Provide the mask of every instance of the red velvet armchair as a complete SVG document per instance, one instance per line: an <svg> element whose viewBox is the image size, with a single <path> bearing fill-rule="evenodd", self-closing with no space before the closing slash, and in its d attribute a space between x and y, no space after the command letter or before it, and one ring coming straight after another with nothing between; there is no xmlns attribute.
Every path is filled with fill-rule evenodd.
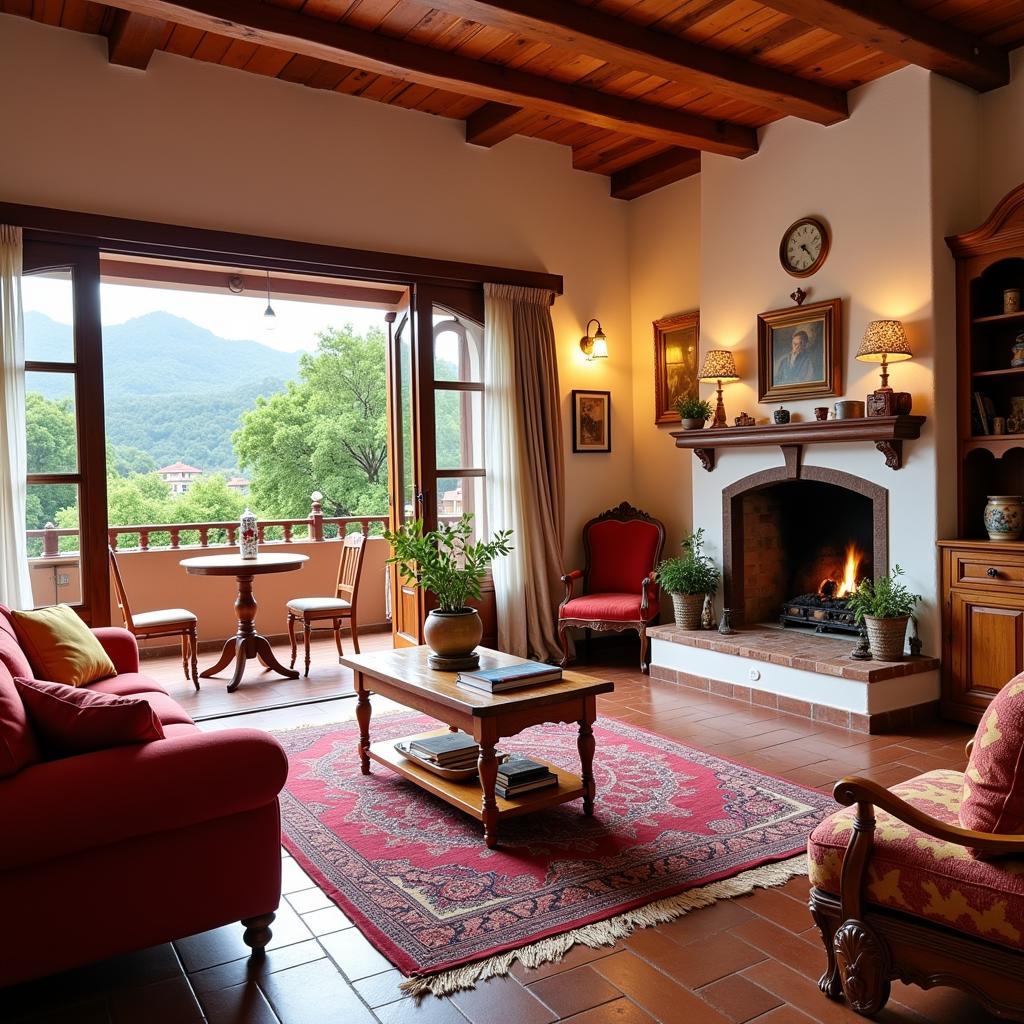
<svg viewBox="0 0 1024 1024"><path fill-rule="evenodd" d="M659 594L653 575L662 553L665 534L663 523L624 502L589 521L583 528L585 570L574 570L560 578L567 589L559 610L558 632L563 652L562 667L569 663L567 628L576 627L599 631L615 631L636 630L640 637L640 669L646 674L649 669L649 645L645 629L657 621L659 610ZM576 581L581 581L580 596L575 595Z"/></svg>

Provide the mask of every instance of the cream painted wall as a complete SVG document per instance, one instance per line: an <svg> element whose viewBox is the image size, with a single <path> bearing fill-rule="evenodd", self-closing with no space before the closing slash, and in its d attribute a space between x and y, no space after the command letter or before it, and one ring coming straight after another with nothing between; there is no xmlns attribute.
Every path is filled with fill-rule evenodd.
<svg viewBox="0 0 1024 1024"><path fill-rule="evenodd" d="M867 321L879 317L903 319L916 358L893 368L893 385L914 395L914 411L930 417L920 440L906 444L903 470L887 470L879 453L866 444L805 447L804 464L841 468L890 489L890 561L904 565L911 586L926 597L921 628L927 651L937 649L936 594L936 444L934 416L932 297L933 231L930 204L930 87L927 73L909 68L851 93L851 118L829 129L788 118L763 130L759 153L742 162L706 157L702 174L701 280L702 346L733 348L743 381L727 388L729 415L746 410L762 422L774 410L756 403L756 314L761 311L792 306L788 295L798 282L809 294L808 302L839 297L843 300L843 396L861 399L878 384L878 367L856 362L854 353ZM783 463L780 450L766 448L720 453L715 472L693 471L694 524L705 526L715 556L721 555L722 488L751 473ZM777 255L779 239L790 222L807 213L825 219L832 233L832 251L820 272L800 283L781 270ZM793 415L809 420L815 401L791 404Z"/></svg>
<svg viewBox="0 0 1024 1024"><path fill-rule="evenodd" d="M629 252L631 320L633 343L633 393L635 460L634 492L636 505L661 519L667 527L666 552L674 554L690 522L690 453L676 449L669 433L679 425L655 425L654 357L652 321L700 307L700 176L694 176L631 202L629 222Z"/></svg>
<svg viewBox="0 0 1024 1024"><path fill-rule="evenodd" d="M553 307L562 391L567 488L567 534L571 559L578 557L580 526L588 517L632 495L633 426L626 204L608 198L608 178L573 171L569 149L527 139L513 139L489 151L464 144L462 123L159 53L145 73L108 64L105 39L44 26L22 18L0 14L0 91L18 99L5 107L9 136L18 139L18 155L4 161L0 198L9 201L364 248L548 271L564 275L565 293ZM568 393L576 387L612 390L614 452L609 455L572 455ZM613 344L607 362L585 364L577 344L589 317L599 316Z"/></svg>
<svg viewBox="0 0 1024 1024"><path fill-rule="evenodd" d="M979 125L980 151L979 209L981 217L985 217L1003 196L1024 181L1024 136L1019 129L1024 108L1024 47L1011 53L1011 82L1004 87L979 96L977 102Z"/></svg>

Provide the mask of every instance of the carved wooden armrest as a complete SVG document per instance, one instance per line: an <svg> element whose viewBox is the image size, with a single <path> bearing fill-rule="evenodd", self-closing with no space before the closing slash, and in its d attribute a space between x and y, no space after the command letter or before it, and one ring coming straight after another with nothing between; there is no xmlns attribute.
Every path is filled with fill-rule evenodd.
<svg viewBox="0 0 1024 1024"><path fill-rule="evenodd" d="M562 602L563 605L572 599L574 590L575 581L583 578L583 570L576 569L560 577L561 581L565 586L565 595Z"/></svg>
<svg viewBox="0 0 1024 1024"><path fill-rule="evenodd" d="M642 619L646 619L646 615L649 605L649 591L652 586L656 585L656 577L653 573L642 580L641 589L641 598L640 611Z"/></svg>
<svg viewBox="0 0 1024 1024"><path fill-rule="evenodd" d="M857 821L874 828L873 807L879 807L903 822L937 839L990 854L1024 854L1024 835L986 833L951 825L934 818L873 781L857 777L847 777L837 782L832 795L838 802L846 806L858 804ZM851 846L856 838L857 823Z"/></svg>

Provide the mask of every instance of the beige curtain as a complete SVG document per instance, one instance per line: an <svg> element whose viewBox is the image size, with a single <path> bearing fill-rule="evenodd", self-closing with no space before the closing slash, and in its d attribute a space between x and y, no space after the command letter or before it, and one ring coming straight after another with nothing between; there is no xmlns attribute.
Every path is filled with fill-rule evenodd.
<svg viewBox="0 0 1024 1024"><path fill-rule="evenodd" d="M26 435L24 329L21 293L22 259L22 230L17 227L0 225L0 358L2 365L0 384L0 603L19 609L33 608L27 556L26 527L26 480L27 462Z"/></svg>
<svg viewBox="0 0 1024 1024"><path fill-rule="evenodd" d="M512 528L515 548L511 556L494 562L500 650L545 661L561 656L555 624L562 568L564 485L559 393L554 333L550 312L553 295L547 290L485 283L485 438L488 518L490 529Z"/></svg>

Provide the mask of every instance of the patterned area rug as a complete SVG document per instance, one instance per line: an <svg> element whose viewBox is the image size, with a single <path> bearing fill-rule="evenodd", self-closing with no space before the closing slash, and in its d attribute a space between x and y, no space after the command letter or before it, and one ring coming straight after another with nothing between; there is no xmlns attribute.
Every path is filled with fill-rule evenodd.
<svg viewBox="0 0 1024 1024"><path fill-rule="evenodd" d="M594 818L583 817L580 800L501 822L498 849L485 848L480 824L375 762L370 777L359 773L356 723L306 727L276 734L290 756L289 782L281 796L285 846L388 960L412 978L404 986L407 992L444 994L507 971L518 958L526 967L561 958L573 944L607 945L639 927L678 917L686 911L763 886L778 885L807 870L803 854L810 831L835 805L829 797L623 723L603 718L595 725L597 798ZM546 725L501 742L498 749L536 755L578 773L575 728ZM405 713L374 721L375 742L436 728L436 721Z"/></svg>

